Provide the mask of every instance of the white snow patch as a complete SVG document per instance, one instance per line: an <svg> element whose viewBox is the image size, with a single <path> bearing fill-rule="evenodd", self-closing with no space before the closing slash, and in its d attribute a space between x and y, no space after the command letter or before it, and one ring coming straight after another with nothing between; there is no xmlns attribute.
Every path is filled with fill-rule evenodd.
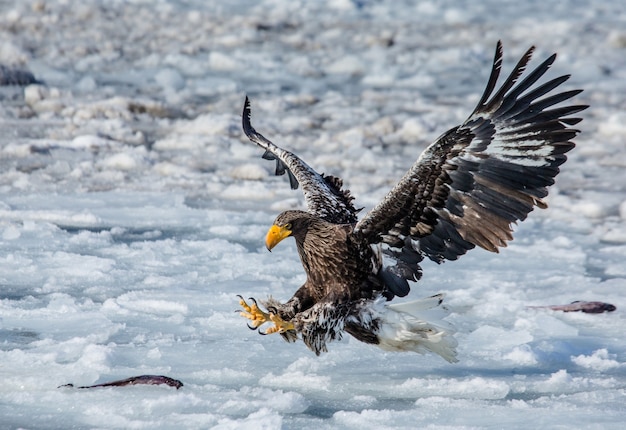
<svg viewBox="0 0 626 430"><path fill-rule="evenodd" d="M454 379L438 378L434 379L412 378L399 385L396 389L405 395L409 394L420 397L441 396L452 398L498 399L506 398L511 388L505 381L492 380L480 377L474 377L472 378L464 378Z"/></svg>
<svg viewBox="0 0 626 430"><path fill-rule="evenodd" d="M622 364L616 360L616 354L609 354L607 349L603 348L595 351L590 355L586 356L586 355L573 356L572 361L576 364L582 367L595 370L601 372L620 367Z"/></svg>
<svg viewBox="0 0 626 430"><path fill-rule="evenodd" d="M328 65L326 68L327 73L338 74L359 75L364 74L365 68L362 62L358 57L349 55L341 58Z"/></svg>
<svg viewBox="0 0 626 430"><path fill-rule="evenodd" d="M234 59L230 56L222 52L213 51L209 55L209 60L208 58L209 65L212 69L222 71L235 71L241 67L241 63Z"/></svg>
<svg viewBox="0 0 626 430"><path fill-rule="evenodd" d="M159 71L155 76L155 81L165 89L172 91L179 91L185 87L185 80L181 74L177 70L168 68Z"/></svg>
<svg viewBox="0 0 626 430"><path fill-rule="evenodd" d="M259 382L262 386L287 389L298 389L308 391L328 391L330 387L331 378L327 376L322 376L311 373L305 373L301 371L289 371L279 375L275 375L270 373L260 379Z"/></svg>
<svg viewBox="0 0 626 430"><path fill-rule="evenodd" d="M622 112L616 112L609 115L604 122L600 122L598 126L598 132L606 136L613 137L622 137L626 136L626 114Z"/></svg>
<svg viewBox="0 0 626 430"><path fill-rule="evenodd" d="M130 292L118 297L115 301L121 308L139 312L168 316L174 314L180 314L185 315L188 311L188 306L183 303L178 303L173 301L165 300L151 299L149 293L135 292Z"/></svg>
<svg viewBox="0 0 626 430"><path fill-rule="evenodd" d="M129 154L125 153L118 153L107 158L103 160L101 165L106 168L115 169L125 171L131 171L137 167L137 162L134 157Z"/></svg>
<svg viewBox="0 0 626 430"><path fill-rule="evenodd" d="M258 164L248 163L234 167L230 171L230 176L236 179L247 180L261 180L268 177L268 174L266 170Z"/></svg>

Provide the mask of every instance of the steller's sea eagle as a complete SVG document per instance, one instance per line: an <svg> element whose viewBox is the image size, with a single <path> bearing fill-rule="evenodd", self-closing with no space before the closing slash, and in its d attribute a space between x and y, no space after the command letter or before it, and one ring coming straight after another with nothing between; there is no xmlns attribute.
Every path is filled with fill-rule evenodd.
<svg viewBox="0 0 626 430"><path fill-rule="evenodd" d="M276 175L287 173L293 190L301 185L308 211L290 210L280 213L267 233L265 241L269 251L286 237L294 237L307 280L285 304L271 298L262 302L267 311L262 310L252 297L247 303L241 296L242 316L251 320L250 328L257 329L266 322L274 324L262 334L279 333L288 341L302 340L316 354L327 350L327 343L348 333L360 341L395 351L435 352L450 362L456 361L456 342L446 324L430 316L443 299L442 294L411 302L390 304L391 299L408 295L410 282L421 278L420 262L426 257L439 263L445 260L455 260L476 246L495 252L512 238L512 224L525 218L534 207L546 208L544 198L568 152L574 147L573 139L579 131L569 127L582 120L569 116L588 108L584 105L555 106L579 94L582 89L549 94L568 79L568 74L538 85L538 81L548 70L556 58L555 53L520 80L535 47L525 53L500 88L495 91L502 64L502 44L498 42L487 86L476 108L462 125L450 129L424 150L415 163L378 205L359 220L350 191L342 190L342 179L317 173L296 155L275 145L255 130L250 123L250 103L246 96L242 124L246 136L265 151L263 158L276 161Z"/></svg>

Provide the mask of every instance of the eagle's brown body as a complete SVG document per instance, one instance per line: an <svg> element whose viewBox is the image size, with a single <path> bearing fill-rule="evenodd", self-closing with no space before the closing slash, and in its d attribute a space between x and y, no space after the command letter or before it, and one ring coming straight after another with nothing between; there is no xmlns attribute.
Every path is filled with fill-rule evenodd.
<svg viewBox="0 0 626 430"><path fill-rule="evenodd" d="M334 303L338 305L338 309L361 300L371 300L379 296L394 296L386 291L384 282L377 276L379 268L370 245L354 236L354 224L335 224L327 222L307 212L291 210L281 213L274 223L276 225L289 225L297 246L299 256L307 277L305 284L300 287L289 301L283 304L275 303L269 304L268 308L279 315L282 319L292 321L297 331L303 331L312 311L320 312L314 307L318 303ZM377 343L376 338L367 333L362 333L358 326L344 321L344 329L360 340L369 343ZM310 342L305 337L305 343Z"/></svg>

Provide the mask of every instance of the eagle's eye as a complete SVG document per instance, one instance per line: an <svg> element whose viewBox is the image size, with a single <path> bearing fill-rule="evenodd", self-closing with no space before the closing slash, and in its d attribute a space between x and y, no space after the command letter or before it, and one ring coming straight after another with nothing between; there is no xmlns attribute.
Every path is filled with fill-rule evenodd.
<svg viewBox="0 0 626 430"><path fill-rule="evenodd" d="M284 228L288 230L292 230L292 224L290 223L288 223L284 225Z"/></svg>

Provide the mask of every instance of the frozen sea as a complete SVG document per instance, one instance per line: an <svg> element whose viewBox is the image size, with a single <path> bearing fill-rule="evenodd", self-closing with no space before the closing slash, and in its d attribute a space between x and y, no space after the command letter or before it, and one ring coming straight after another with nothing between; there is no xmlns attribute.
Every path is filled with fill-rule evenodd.
<svg viewBox="0 0 626 430"><path fill-rule="evenodd" d="M626 418L626 11L624 1L449 1L335 0L134 1L4 0L0 2L0 64L29 70L46 85L0 86L0 427L34 429L301 429L499 429L622 429ZM409 299L445 292L459 344L459 364L450 364L434 355L388 353L350 339L332 344L329 353L317 357L303 346L251 332L237 312L237 295L287 299L305 279L292 240L267 253L262 242L266 230L281 209L302 206L302 199L244 137L240 125L244 94L251 96L255 127L269 138L295 151L320 172L342 176L362 207L371 208L404 173L429 142L470 115L485 85L498 39L504 42L506 72L529 46L536 45L535 65L555 51L559 55L549 75L573 74L565 89L584 88L576 102L589 104L576 145L548 197L549 209L534 212L516 228L515 240L497 255L475 249L456 262L425 263L423 281L413 286ZM88 385L143 374L162 374L181 380L185 387L139 386L85 390L56 387L69 383ZM527 306L563 304L576 300L597 300L614 304L618 310L605 314L561 313Z"/></svg>

